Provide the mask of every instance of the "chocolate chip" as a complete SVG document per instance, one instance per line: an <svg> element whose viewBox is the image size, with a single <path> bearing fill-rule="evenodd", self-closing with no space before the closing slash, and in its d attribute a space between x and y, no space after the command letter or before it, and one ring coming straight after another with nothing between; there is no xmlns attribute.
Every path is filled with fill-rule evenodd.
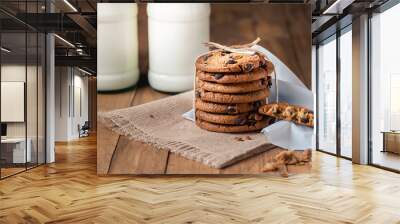
<svg viewBox="0 0 400 224"><path fill-rule="evenodd" d="M234 121L234 123L238 125L242 125L246 124L247 120L247 119L240 117L238 119L237 117Z"/></svg>
<svg viewBox="0 0 400 224"><path fill-rule="evenodd" d="M154 115L150 114L150 116L149 114L150 118L155 118Z"/></svg>
<svg viewBox="0 0 400 224"><path fill-rule="evenodd" d="M201 92L197 90L195 92L195 96L196 98L200 98L201 96Z"/></svg>
<svg viewBox="0 0 400 224"><path fill-rule="evenodd" d="M227 107L227 113L232 114L238 112L236 110L236 106L230 105Z"/></svg>
<svg viewBox="0 0 400 224"><path fill-rule="evenodd" d="M204 61L207 61L209 57L210 57L212 56L208 54L204 56Z"/></svg>
<svg viewBox="0 0 400 224"><path fill-rule="evenodd" d="M231 52L224 50L221 52L221 56L223 56L231 54Z"/></svg>
<svg viewBox="0 0 400 224"><path fill-rule="evenodd" d="M251 113L250 115L249 113L248 119L253 120L255 119L255 113Z"/></svg>
<svg viewBox="0 0 400 224"><path fill-rule="evenodd" d="M276 119L277 118L269 117L268 124L270 125L276 122L278 120Z"/></svg>
<svg viewBox="0 0 400 224"><path fill-rule="evenodd" d="M270 78L268 81L268 88L271 88L272 86L272 80Z"/></svg>
<svg viewBox="0 0 400 224"><path fill-rule="evenodd" d="M214 79L218 80L222 78L223 76L224 78L224 74L218 73L211 75L215 78Z"/></svg>
<svg viewBox="0 0 400 224"><path fill-rule="evenodd" d="M248 140L252 140L253 139L249 136L246 136L247 141Z"/></svg>
<svg viewBox="0 0 400 224"><path fill-rule="evenodd" d="M257 122L256 120L248 120L247 124L250 126L254 126Z"/></svg>
<svg viewBox="0 0 400 224"><path fill-rule="evenodd" d="M302 117L304 118L301 118L301 122L304 123L308 123L309 121L310 120L306 117Z"/></svg>
<svg viewBox="0 0 400 224"><path fill-rule="evenodd" d="M260 63L260 67L264 69L267 67L266 61L262 60Z"/></svg>
<svg viewBox="0 0 400 224"><path fill-rule="evenodd" d="M272 110L272 114L275 115L281 114L282 112L279 107L275 106L277 107L273 107Z"/></svg>
<svg viewBox="0 0 400 224"><path fill-rule="evenodd" d="M264 86L266 84L266 80L265 79L261 79L261 81L260 81L262 86Z"/></svg>
<svg viewBox="0 0 400 224"><path fill-rule="evenodd" d="M225 63L228 64L235 64L238 62L233 59L230 59Z"/></svg>
<svg viewBox="0 0 400 224"><path fill-rule="evenodd" d="M243 69L244 72L251 72L249 71L253 70L254 67L253 64L245 64L244 68Z"/></svg>
<svg viewBox="0 0 400 224"><path fill-rule="evenodd" d="M259 101L257 101L253 103L253 107L254 109L258 109L261 105L261 102Z"/></svg>

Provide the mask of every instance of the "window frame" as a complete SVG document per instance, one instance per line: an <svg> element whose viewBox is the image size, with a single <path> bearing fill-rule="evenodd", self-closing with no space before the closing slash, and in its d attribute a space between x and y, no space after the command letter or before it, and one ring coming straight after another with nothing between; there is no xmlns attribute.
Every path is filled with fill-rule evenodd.
<svg viewBox="0 0 400 224"><path fill-rule="evenodd" d="M335 32L329 36L324 39L320 40L316 43L316 49L315 53L316 63L316 78L315 76L316 84L316 134L315 139L316 151L322 152L331 155L346 159L351 161L352 158L342 155L341 150L341 123L340 114L341 110L340 105L341 101L340 100L340 80L341 74L340 59L341 61L340 52L340 40L341 36L348 32L352 32L352 23L350 22L342 27L337 27ZM319 62L319 52L318 50L321 44L329 42L332 41L336 41L336 102L336 153L329 152L323 149L320 149L319 144L319 84L320 80L319 67L320 67ZM343 19L349 21L349 17Z"/></svg>

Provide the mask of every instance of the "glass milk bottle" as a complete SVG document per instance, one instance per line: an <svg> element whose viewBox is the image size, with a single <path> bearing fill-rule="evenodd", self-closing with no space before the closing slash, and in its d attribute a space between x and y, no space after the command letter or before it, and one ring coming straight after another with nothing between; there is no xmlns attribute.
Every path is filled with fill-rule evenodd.
<svg viewBox="0 0 400 224"><path fill-rule="evenodd" d="M209 41L209 27L210 7L209 3L149 3L147 7L148 19L149 53L149 68L148 77L151 87L157 90L168 92L182 92L193 88L195 68L195 60L201 54L208 50L202 44Z"/></svg>
<svg viewBox="0 0 400 224"><path fill-rule="evenodd" d="M99 3L97 6L98 10L97 23L97 46L98 50L97 55L98 83L97 83L99 91L112 91L124 89L132 86L136 84L139 78L138 55L137 7L136 3Z"/></svg>

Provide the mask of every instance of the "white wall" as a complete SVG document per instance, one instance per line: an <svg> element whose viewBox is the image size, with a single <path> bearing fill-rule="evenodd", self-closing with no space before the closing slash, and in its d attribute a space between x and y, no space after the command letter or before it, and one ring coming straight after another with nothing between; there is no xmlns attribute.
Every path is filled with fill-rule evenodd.
<svg viewBox="0 0 400 224"><path fill-rule="evenodd" d="M11 64L7 65L2 65L1 68L1 81L18 81L25 82L26 69L25 65ZM13 122L11 123L7 123L7 136L10 137L25 137L25 123L23 122ZM33 67L28 67L28 72L31 68ZM4 110L7 108L2 108L0 109Z"/></svg>
<svg viewBox="0 0 400 224"><path fill-rule="evenodd" d="M29 66L25 67L25 65L11 64L1 65L1 81L5 82L10 81L26 82L25 77L28 71L28 87L36 86L36 80L29 76L32 74L36 74L36 66ZM36 130L36 123L37 117L36 113L32 113L32 111L36 111L36 106L37 101L36 96L36 88L27 88L27 106L32 107L29 109L27 108L28 135L32 132L29 131L32 126L32 130ZM25 137L25 130L26 122L7 122L7 137ZM6 110L8 108L1 108L2 110Z"/></svg>
<svg viewBox="0 0 400 224"><path fill-rule="evenodd" d="M76 68L66 67L56 67L56 76L55 107L55 141L68 141L79 138L78 125L83 125L88 119L88 78ZM79 105L81 105L81 112L80 114Z"/></svg>
<svg viewBox="0 0 400 224"><path fill-rule="evenodd" d="M72 98L75 102L70 103L75 105L73 109L72 107L72 112L71 127L72 127L71 134L74 138L78 138L79 136L78 129L78 125L83 125L85 121L88 121L88 104L89 106L88 99L88 78L83 76L82 77L80 72L79 75L75 75L77 70L75 70L74 80L73 87L74 85L74 90L73 94L75 94ZM80 99L80 103L78 102ZM81 111L78 110L80 109Z"/></svg>
<svg viewBox="0 0 400 224"><path fill-rule="evenodd" d="M30 147L32 151L32 157L35 163L37 158L39 158L39 163L44 163L44 157L45 143L44 134L45 136L44 103L45 98L44 94L45 90L43 89L44 85L44 75L40 66L39 67L28 65L26 68L25 64L13 64L3 64L1 67L1 82L24 82L26 85L26 106L22 107L20 112L25 113L26 109L27 120L20 122L7 122L7 137L12 138L23 138L27 136L31 143ZM1 107L2 111L12 110L11 108ZM22 95L24 94L24 90L20 90ZM2 98L7 96L2 95ZM37 157L37 152L40 155ZM14 111L7 111L12 113Z"/></svg>
<svg viewBox="0 0 400 224"><path fill-rule="evenodd" d="M69 118L69 94L68 96L70 81L69 68L65 67L56 67L55 70L55 141L67 141L69 138L69 122L68 124Z"/></svg>

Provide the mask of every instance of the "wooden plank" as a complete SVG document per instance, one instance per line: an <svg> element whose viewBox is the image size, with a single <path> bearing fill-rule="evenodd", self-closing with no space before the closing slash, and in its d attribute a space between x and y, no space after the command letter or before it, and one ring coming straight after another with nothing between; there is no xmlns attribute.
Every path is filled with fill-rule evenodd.
<svg viewBox="0 0 400 224"><path fill-rule="evenodd" d="M173 153L170 153L167 169L167 174L260 174L263 167L265 163L272 160L273 156L274 156L279 152L283 150L278 147L270 145L271 150L265 152L251 157L247 159L245 159L225 168L219 169L209 167L201 163L191 160L185 158Z"/></svg>
<svg viewBox="0 0 400 224"><path fill-rule="evenodd" d="M283 151L280 148L272 145L270 146L266 146L271 149L267 151L251 157L232 165L225 168L221 170L222 175L223 174L258 174L262 173L262 168L264 167L265 163L271 161L272 159L278 152Z"/></svg>
<svg viewBox="0 0 400 224"><path fill-rule="evenodd" d="M166 167L168 156L168 151L164 150L158 150L151 146L132 140L125 136L121 136L116 148L113 158L112 157L109 173L112 174L164 174ZM146 86L138 88L131 106L138 105L155 100L163 98L170 95L153 90L150 86Z"/></svg>
<svg viewBox="0 0 400 224"><path fill-rule="evenodd" d="M260 44L268 49L284 62L298 77L307 87L311 89L311 42L312 38L311 33L311 10L309 5L305 4L303 5L270 5L267 7L262 7L262 10L256 10L253 16L255 17L260 21L264 21L264 24L255 27L257 34L264 39Z"/></svg>
<svg viewBox="0 0 400 224"><path fill-rule="evenodd" d="M138 31L139 61L139 66L140 74L147 74L148 72L149 66L148 45L148 19L146 9L147 5L145 4L137 4L138 6L138 15L137 17L138 21L138 25L139 33Z"/></svg>
<svg viewBox="0 0 400 224"><path fill-rule="evenodd" d="M119 138L118 134L105 127L101 122L98 122L97 133L97 173L100 175L104 175L108 173L110 162L115 149ZM97 99L98 103L98 112L104 112L116 109L127 107L132 101L136 91L133 89L128 91L116 93L98 93Z"/></svg>
<svg viewBox="0 0 400 224"><path fill-rule="evenodd" d="M262 176L247 175L219 178L199 176L171 177L157 176L157 178L116 176L104 178L96 175L96 136L92 136L68 143L70 144L56 144L56 163L48 164L0 181L0 223L234 223L400 223L400 199L400 179L400 175L369 166L353 164L349 161L319 152L314 152L313 169L309 175L293 175L288 178L274 177L270 175ZM396 161L400 165L400 157Z"/></svg>
<svg viewBox="0 0 400 224"><path fill-rule="evenodd" d="M170 153L166 171L167 174L219 174L221 170L213 168L212 168L205 165L199 162L187 159L181 156L174 153Z"/></svg>
<svg viewBox="0 0 400 224"><path fill-rule="evenodd" d="M263 173L262 170L265 164L272 161L273 158L280 152L285 149L272 145L270 150L267 151L255 156L249 158L232 165L221 170L221 174L259 174ZM308 165L292 165L288 167L289 173L302 173L310 171L311 167ZM274 172L277 174L279 172Z"/></svg>
<svg viewBox="0 0 400 224"><path fill-rule="evenodd" d="M168 151L156 149L150 145L131 140L124 136L121 136L114 154L110 167L109 174L164 174L165 169L168 157Z"/></svg>
<svg viewBox="0 0 400 224"><path fill-rule="evenodd" d="M210 40L225 44L234 44L251 42L258 37L262 39L259 44L269 50L291 69L307 87L311 88L311 22L311 12L310 5L306 4L252 4L237 4L213 4L210 21Z"/></svg>

